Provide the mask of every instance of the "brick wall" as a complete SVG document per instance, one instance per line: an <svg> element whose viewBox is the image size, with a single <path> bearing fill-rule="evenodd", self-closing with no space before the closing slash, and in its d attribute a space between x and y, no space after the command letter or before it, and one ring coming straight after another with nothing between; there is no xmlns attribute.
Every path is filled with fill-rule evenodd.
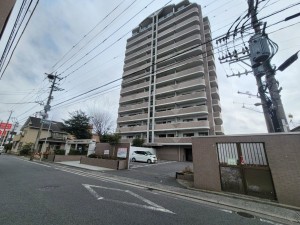
<svg viewBox="0 0 300 225"><path fill-rule="evenodd" d="M221 187L217 152L216 147L216 143L237 142L261 142L265 143L266 152L272 176L277 197L279 203L297 206L300 207L300 196L299 192L300 182L300 132L296 133L284 133L257 135L243 135L221 136L202 137L192 138L193 150L194 183L195 187L208 190L221 191Z"/></svg>

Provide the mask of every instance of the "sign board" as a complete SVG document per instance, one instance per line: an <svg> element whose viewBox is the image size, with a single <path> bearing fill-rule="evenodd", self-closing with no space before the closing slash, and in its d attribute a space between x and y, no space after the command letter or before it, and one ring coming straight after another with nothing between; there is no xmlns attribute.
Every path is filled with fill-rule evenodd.
<svg viewBox="0 0 300 225"><path fill-rule="evenodd" d="M118 148L117 155L118 158L126 158L127 156L127 148Z"/></svg>
<svg viewBox="0 0 300 225"><path fill-rule="evenodd" d="M104 155L109 155L109 150L104 150Z"/></svg>
<svg viewBox="0 0 300 225"><path fill-rule="evenodd" d="M229 165L237 165L237 160L234 158L228 158L227 163Z"/></svg>
<svg viewBox="0 0 300 225"><path fill-rule="evenodd" d="M12 124L10 123L0 123L0 129L4 129L9 130L12 128Z"/></svg>
<svg viewBox="0 0 300 225"><path fill-rule="evenodd" d="M0 130L0 136L6 136L6 135L8 131L7 130L3 131L5 130Z"/></svg>

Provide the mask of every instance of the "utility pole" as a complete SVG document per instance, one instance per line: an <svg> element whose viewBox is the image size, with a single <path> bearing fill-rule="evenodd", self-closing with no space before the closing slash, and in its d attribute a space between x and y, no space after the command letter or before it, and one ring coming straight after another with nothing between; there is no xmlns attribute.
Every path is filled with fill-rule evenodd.
<svg viewBox="0 0 300 225"><path fill-rule="evenodd" d="M240 16L231 26L226 34L218 39L216 42L220 49L219 54L219 59L220 63L229 63L230 68L232 64L236 64L243 63L251 68L255 78L259 96L264 115L268 133L281 132L288 132L289 130L288 124L281 100L280 94L281 88L278 87L278 83L275 78L275 69L271 65L271 60L278 50L278 45L271 40L265 32L266 24L259 21L257 16L258 12L258 6L262 1L248 0L248 11L244 16ZM298 57L298 51L279 67L278 70L282 71L294 62ZM227 77L246 75L250 72L244 68L245 72L229 75ZM254 30L255 34L251 36L249 40L245 42L244 38L249 35L250 30ZM286 21L298 17L299 13L288 17L283 21ZM250 60L250 64L246 63ZM264 81L261 79L265 77Z"/></svg>
<svg viewBox="0 0 300 225"><path fill-rule="evenodd" d="M10 120L11 116L13 112L12 110L11 110L7 121L4 127L4 128L3 132L4 136L1 143L1 145L2 147L4 143L5 144L7 136L7 134L5 134L6 128Z"/></svg>
<svg viewBox="0 0 300 225"><path fill-rule="evenodd" d="M258 67L262 66L264 70L266 77L266 85L269 91L271 98L271 102L264 96L266 96L264 92L263 87L261 83L261 79L257 76L256 77L257 84L266 121L267 126L269 132L289 132L288 124L279 92L278 83L275 78L275 69L272 68L271 63L270 57L264 61L263 57L259 57L263 60L260 61L258 55L256 62L252 57L257 53L253 52L255 53L250 56L251 58L252 68ZM261 41L266 40L266 35L264 29L262 33L262 31L259 24L257 16L257 10L254 6L254 0L248 0L249 11L251 18L251 24L256 34L250 38L250 51L251 53L251 49L255 49L255 47L252 47L251 44L254 45L254 43ZM270 47L267 45L261 45L261 51L266 50L262 47ZM260 66L254 65L259 61ZM251 39L258 39L251 42Z"/></svg>
<svg viewBox="0 0 300 225"><path fill-rule="evenodd" d="M49 80L53 81L52 82L50 89L50 92L48 97L47 102L44 108L44 112L42 115L42 117L39 130L37 136L34 147L33 151L34 150L36 153L38 150L38 145L39 141L43 126L45 118L46 120L48 116L47 112L50 111L51 107L50 105L51 101L53 98L52 93L53 95L53 91L59 91L63 90L54 85L58 84L56 82L57 78L58 80L62 80L55 74L56 75L50 74L46 74Z"/></svg>

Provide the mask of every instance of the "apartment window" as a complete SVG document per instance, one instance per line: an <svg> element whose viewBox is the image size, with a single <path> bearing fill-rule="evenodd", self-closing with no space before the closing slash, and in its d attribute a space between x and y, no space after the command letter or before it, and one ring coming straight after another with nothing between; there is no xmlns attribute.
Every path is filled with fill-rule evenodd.
<svg viewBox="0 0 300 225"><path fill-rule="evenodd" d="M183 137L193 137L194 135L194 133L183 133Z"/></svg>
<svg viewBox="0 0 300 225"><path fill-rule="evenodd" d="M172 134L167 134L167 137L174 137L176 135Z"/></svg>
<svg viewBox="0 0 300 225"><path fill-rule="evenodd" d="M200 132L199 131L198 136L208 136L208 132Z"/></svg>
<svg viewBox="0 0 300 225"><path fill-rule="evenodd" d="M158 134L159 138L165 138L166 136L166 134L159 134L159 136Z"/></svg>
<svg viewBox="0 0 300 225"><path fill-rule="evenodd" d="M208 119L206 118L199 118L196 120L200 121L204 121Z"/></svg>
<svg viewBox="0 0 300 225"><path fill-rule="evenodd" d="M133 139L133 136L127 136L127 139Z"/></svg>
<svg viewBox="0 0 300 225"><path fill-rule="evenodd" d="M192 122L194 120L192 119L183 119L183 122Z"/></svg>

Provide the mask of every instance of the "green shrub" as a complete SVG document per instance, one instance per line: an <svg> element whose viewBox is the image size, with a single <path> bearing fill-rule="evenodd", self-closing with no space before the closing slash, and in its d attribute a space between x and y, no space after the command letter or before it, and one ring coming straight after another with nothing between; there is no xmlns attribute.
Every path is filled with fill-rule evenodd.
<svg viewBox="0 0 300 225"><path fill-rule="evenodd" d="M93 154L88 155L88 158L98 158L98 155L94 154L96 153L91 153Z"/></svg>
<svg viewBox="0 0 300 225"><path fill-rule="evenodd" d="M65 150L61 149L56 149L58 150L54 150L55 155L65 155Z"/></svg>
<svg viewBox="0 0 300 225"><path fill-rule="evenodd" d="M140 138L141 137L137 137L133 139L132 142L132 146L138 147L142 147L144 143L145 140Z"/></svg>
<svg viewBox="0 0 300 225"><path fill-rule="evenodd" d="M87 155L87 151L82 151L80 154L80 151L76 150L71 150L73 149L70 150L68 155Z"/></svg>
<svg viewBox="0 0 300 225"><path fill-rule="evenodd" d="M29 144L25 144L20 151L20 155L29 155L31 151L31 149L33 145L33 143L27 143Z"/></svg>

